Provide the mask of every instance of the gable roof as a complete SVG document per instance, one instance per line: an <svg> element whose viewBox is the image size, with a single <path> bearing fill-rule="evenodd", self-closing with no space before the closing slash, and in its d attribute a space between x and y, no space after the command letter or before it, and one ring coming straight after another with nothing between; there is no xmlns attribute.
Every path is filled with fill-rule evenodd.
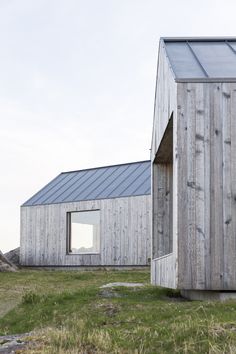
<svg viewBox="0 0 236 354"><path fill-rule="evenodd" d="M168 59L175 77L176 81L232 81L236 81L236 38L229 37L231 38L162 38Z"/></svg>
<svg viewBox="0 0 236 354"><path fill-rule="evenodd" d="M129 163L118 165L108 166L82 170L68 172L64 172L59 175L22 205L25 206L41 205L82 201L89 200L106 199L131 196L146 195L151 193L151 161L142 161L140 162Z"/></svg>

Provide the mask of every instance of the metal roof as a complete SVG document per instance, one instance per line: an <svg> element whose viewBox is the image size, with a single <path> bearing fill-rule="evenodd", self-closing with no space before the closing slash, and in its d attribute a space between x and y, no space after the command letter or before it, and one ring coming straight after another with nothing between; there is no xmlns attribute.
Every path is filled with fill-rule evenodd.
<svg viewBox="0 0 236 354"><path fill-rule="evenodd" d="M170 64L175 75L176 81L236 81L236 38L228 37L230 38L162 38Z"/></svg>
<svg viewBox="0 0 236 354"><path fill-rule="evenodd" d="M83 201L87 200L106 199L131 196L146 195L151 193L151 161L143 161L139 162L129 163L124 164L74 171L64 172L59 175L27 201L22 206L28 206L61 203Z"/></svg>

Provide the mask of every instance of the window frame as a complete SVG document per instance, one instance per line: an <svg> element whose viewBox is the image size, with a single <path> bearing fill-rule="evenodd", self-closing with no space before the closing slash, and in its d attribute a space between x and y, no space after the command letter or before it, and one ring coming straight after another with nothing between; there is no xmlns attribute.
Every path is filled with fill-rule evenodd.
<svg viewBox="0 0 236 354"><path fill-rule="evenodd" d="M71 214L73 213L77 213L90 212L97 211L101 212L101 210L99 209L91 209L87 210L78 210L70 211L66 212L66 254L71 256L75 256L77 255L81 256L86 255L100 255L101 253L101 230L100 232L101 226L101 218L98 219L100 219L99 222L99 252L83 252L73 253L72 250L71 243L72 239L71 220Z"/></svg>

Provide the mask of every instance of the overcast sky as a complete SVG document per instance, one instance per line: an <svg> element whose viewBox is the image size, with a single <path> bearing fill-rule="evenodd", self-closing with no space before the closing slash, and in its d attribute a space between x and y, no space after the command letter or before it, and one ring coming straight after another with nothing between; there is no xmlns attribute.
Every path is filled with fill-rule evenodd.
<svg viewBox="0 0 236 354"><path fill-rule="evenodd" d="M4 252L19 245L20 233L20 205L58 174L64 171L149 159L151 136L158 41L160 36L236 36L235 18L236 10L236 0L177 0L36 0L0 0L0 117L1 121L0 138L0 164L1 168L0 187L0 249Z"/></svg>

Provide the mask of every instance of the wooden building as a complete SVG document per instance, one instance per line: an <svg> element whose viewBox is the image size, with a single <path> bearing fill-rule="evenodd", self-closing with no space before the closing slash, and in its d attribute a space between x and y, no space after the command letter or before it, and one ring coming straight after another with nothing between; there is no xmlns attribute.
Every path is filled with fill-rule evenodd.
<svg viewBox="0 0 236 354"><path fill-rule="evenodd" d="M184 294L198 296L201 290L218 291L236 290L236 38L164 38L160 40L159 51L151 157L152 163L152 201L153 205L152 248L152 283L166 287L182 289Z"/></svg>
<svg viewBox="0 0 236 354"><path fill-rule="evenodd" d="M151 249L151 167L150 161L139 162L70 172L62 173L21 206L21 232L20 263L24 266L140 266L146 266L150 260Z"/></svg>

